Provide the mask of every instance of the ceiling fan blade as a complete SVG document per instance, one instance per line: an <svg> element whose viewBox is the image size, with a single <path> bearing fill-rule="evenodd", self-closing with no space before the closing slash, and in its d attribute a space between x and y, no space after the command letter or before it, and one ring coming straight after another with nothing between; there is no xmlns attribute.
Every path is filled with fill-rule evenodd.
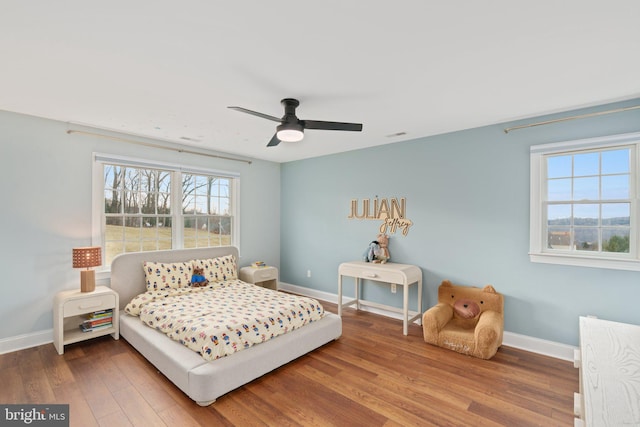
<svg viewBox="0 0 640 427"><path fill-rule="evenodd" d="M241 107L235 106L228 106L229 109L231 109L249 114L273 121L279 122L283 121L281 119L273 116L258 112Z"/></svg>
<svg viewBox="0 0 640 427"><path fill-rule="evenodd" d="M305 120L301 120L302 123L305 129L337 130L342 131L362 131L362 124L356 123L333 122L325 121Z"/></svg>
<svg viewBox="0 0 640 427"><path fill-rule="evenodd" d="M281 141L277 138L277 132L272 138L268 144L267 143L267 147L277 146Z"/></svg>

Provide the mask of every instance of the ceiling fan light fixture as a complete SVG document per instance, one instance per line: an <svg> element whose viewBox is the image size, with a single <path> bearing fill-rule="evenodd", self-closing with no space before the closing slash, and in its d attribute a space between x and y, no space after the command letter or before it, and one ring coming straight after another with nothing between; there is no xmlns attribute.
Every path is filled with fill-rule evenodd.
<svg viewBox="0 0 640 427"><path fill-rule="evenodd" d="M277 131L266 146L271 147L277 146L280 142L296 142L301 141L304 137L304 129L350 131L362 131L362 123L354 123L311 120L299 120L294 111L300 104L298 100L291 98L286 98L281 101L284 108L284 116L280 118L259 112L236 106L229 106L228 108L280 123L277 127Z"/></svg>
<svg viewBox="0 0 640 427"><path fill-rule="evenodd" d="M297 142L302 140L304 136L303 127L298 124L293 124L285 123L277 126L277 137L280 141L287 142Z"/></svg>

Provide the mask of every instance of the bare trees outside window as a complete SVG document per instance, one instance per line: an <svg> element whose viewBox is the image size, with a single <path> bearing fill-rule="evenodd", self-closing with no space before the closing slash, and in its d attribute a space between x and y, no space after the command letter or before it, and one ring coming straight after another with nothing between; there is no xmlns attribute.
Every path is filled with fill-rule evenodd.
<svg viewBox="0 0 640 427"><path fill-rule="evenodd" d="M177 248L191 248L230 245L233 241L233 181L233 177L188 173L177 170L153 168L104 162L102 166L104 202L102 238L106 265L117 255L124 252L147 251Z"/></svg>

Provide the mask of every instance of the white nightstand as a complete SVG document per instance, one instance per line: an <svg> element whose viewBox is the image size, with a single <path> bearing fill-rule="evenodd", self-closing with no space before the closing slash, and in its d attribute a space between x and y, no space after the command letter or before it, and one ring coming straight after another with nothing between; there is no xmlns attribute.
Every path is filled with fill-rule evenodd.
<svg viewBox="0 0 640 427"><path fill-rule="evenodd" d="M104 286L97 286L93 292L82 292L78 289L59 292L55 297L53 311L54 335L53 342L58 354L63 354L65 345L109 334L115 339L119 339L119 296L114 290ZM86 318L86 314L109 309L113 310L112 326L99 330L84 332L80 330L80 326Z"/></svg>
<svg viewBox="0 0 640 427"><path fill-rule="evenodd" d="M263 267L254 267L249 266L240 268L239 276L240 280L274 290L278 290L278 270L274 267L269 266Z"/></svg>

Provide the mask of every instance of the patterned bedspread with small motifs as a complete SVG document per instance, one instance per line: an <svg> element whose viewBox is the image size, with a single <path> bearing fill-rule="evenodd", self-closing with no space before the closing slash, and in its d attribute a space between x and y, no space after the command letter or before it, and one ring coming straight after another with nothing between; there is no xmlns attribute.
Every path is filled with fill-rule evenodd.
<svg viewBox="0 0 640 427"><path fill-rule="evenodd" d="M202 288L188 287L158 291L150 291L135 297L125 308L126 313L139 316L142 322L199 353L207 360L214 360L237 352L301 327L308 323L321 319L325 313L322 305L314 299L278 292L238 280L230 280L214 283Z"/></svg>

